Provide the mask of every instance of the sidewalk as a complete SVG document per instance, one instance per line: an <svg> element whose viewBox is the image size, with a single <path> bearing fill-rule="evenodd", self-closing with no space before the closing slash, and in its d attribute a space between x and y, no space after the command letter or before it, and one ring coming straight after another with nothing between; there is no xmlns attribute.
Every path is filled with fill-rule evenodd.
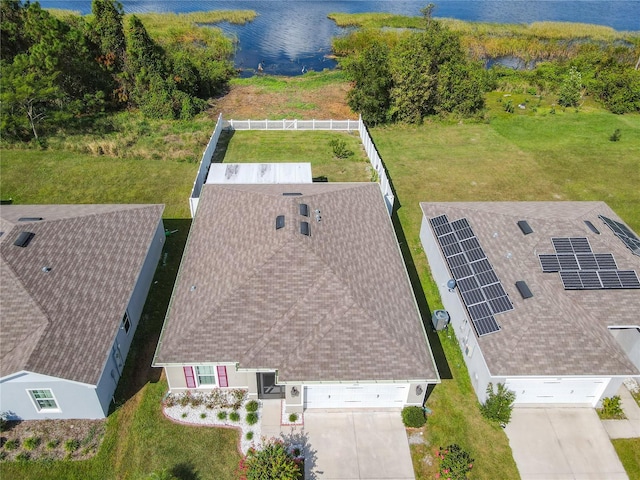
<svg viewBox="0 0 640 480"><path fill-rule="evenodd" d="M623 420L602 420L605 429L611 439L624 438L640 438L640 408L624 383L617 393L621 398L621 402L622 408L627 418Z"/></svg>

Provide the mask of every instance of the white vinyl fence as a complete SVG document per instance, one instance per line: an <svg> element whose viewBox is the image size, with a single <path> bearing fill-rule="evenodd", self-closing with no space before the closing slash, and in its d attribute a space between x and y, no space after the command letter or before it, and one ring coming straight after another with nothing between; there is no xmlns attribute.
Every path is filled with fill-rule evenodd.
<svg viewBox="0 0 640 480"><path fill-rule="evenodd" d="M192 218L195 214L201 190L208 173L214 151L223 128L235 130L321 130L346 131L358 131L363 145L372 166L376 171L379 185L384 196L390 216L392 214L394 202L394 195L381 158L361 117L357 120L265 120L224 120L220 113L213 133L202 157L190 198L190 206Z"/></svg>

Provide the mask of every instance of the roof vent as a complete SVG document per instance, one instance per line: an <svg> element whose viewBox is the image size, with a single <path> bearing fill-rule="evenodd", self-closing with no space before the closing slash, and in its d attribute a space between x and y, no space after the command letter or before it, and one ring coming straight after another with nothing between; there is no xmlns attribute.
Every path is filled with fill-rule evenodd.
<svg viewBox="0 0 640 480"><path fill-rule="evenodd" d="M49 272L53 269L52 268L48 266L46 266L42 268L42 272L48 273Z"/></svg>
<svg viewBox="0 0 640 480"><path fill-rule="evenodd" d="M306 236L310 236L310 226L308 222L304 221L300 222L300 233Z"/></svg>
<svg viewBox="0 0 640 480"><path fill-rule="evenodd" d="M20 234L14 243L15 246L22 247L26 247L30 242L35 235L35 233L24 231L20 233Z"/></svg>
<svg viewBox="0 0 640 480"><path fill-rule="evenodd" d="M276 230L283 228L284 228L285 224L285 216L283 215L278 215L276 218Z"/></svg>
<svg viewBox="0 0 640 480"><path fill-rule="evenodd" d="M518 227L519 227L525 236L534 232L526 220L521 220L517 222Z"/></svg>
<svg viewBox="0 0 640 480"><path fill-rule="evenodd" d="M43 217L21 217L17 220L20 222L43 221Z"/></svg>
<svg viewBox="0 0 640 480"><path fill-rule="evenodd" d="M523 299L527 299L533 297L533 295L527 284L523 281L517 281L515 285L521 295Z"/></svg>
<svg viewBox="0 0 640 480"><path fill-rule="evenodd" d="M591 221L587 220L584 221L584 222L589 229L594 233L596 234L600 234L600 232Z"/></svg>
<svg viewBox="0 0 640 480"><path fill-rule="evenodd" d="M285 196L301 196L302 194L303 193L295 192L283 192L282 195Z"/></svg>
<svg viewBox="0 0 640 480"><path fill-rule="evenodd" d="M302 203L300 204L299 205L299 211L300 215L308 217L309 215L309 208L307 204Z"/></svg>

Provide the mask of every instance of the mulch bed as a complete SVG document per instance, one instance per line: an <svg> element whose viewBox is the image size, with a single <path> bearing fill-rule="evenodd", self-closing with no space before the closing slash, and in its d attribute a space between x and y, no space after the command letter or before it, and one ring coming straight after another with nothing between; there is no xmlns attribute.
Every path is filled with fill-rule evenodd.
<svg viewBox="0 0 640 480"><path fill-rule="evenodd" d="M96 454L104 436L105 428L105 420L39 420L37 421L12 421L1 431L0 440L2 447L0 451L0 457L3 461L20 460L54 460L65 459L82 460L90 458Z"/></svg>

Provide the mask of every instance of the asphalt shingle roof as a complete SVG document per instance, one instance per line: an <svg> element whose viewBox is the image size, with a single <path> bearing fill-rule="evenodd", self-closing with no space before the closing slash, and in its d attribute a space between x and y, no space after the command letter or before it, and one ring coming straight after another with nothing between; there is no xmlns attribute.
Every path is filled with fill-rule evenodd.
<svg viewBox="0 0 640 480"><path fill-rule="evenodd" d="M18 205L1 207L0 212L0 299L0 377L24 370L95 385L98 381L162 215L163 205ZM36 233L27 247L22 248L12 244L22 231ZM41 221L18 221L23 217L43 217Z"/></svg>
<svg viewBox="0 0 640 480"><path fill-rule="evenodd" d="M189 238L155 360L157 365L237 362L240 368L270 368L279 370L279 381L336 381L434 379L438 377L397 242L379 187L375 184L350 184L329 183L288 185L205 185ZM308 237L300 233L300 221L309 221L311 232ZM279 230L275 228L277 215L285 215L285 227ZM310 217L300 216L299 203L308 204ZM298 196L283 196L283 192L302 193ZM316 210L320 210L321 222L316 221Z"/></svg>
<svg viewBox="0 0 640 480"><path fill-rule="evenodd" d="M639 325L640 289L607 290L564 290L559 273L543 273L537 255L555 253L551 237L587 237L594 253L612 253L620 270L635 270L640 276L640 257L634 255L597 216L602 215L618 221L623 221L603 202L461 202L457 203L421 203L421 207L427 219L446 214L451 221L466 217L515 307L512 311L495 315L503 330L478 339L490 371L494 375L636 375L640 373L608 330L608 326ZM524 280L533 294L533 298L523 299L515 286L515 281ZM525 236L516 224L520 220L526 220L534 231ZM585 225L585 220L591 221L601 232L598 236Z"/></svg>

